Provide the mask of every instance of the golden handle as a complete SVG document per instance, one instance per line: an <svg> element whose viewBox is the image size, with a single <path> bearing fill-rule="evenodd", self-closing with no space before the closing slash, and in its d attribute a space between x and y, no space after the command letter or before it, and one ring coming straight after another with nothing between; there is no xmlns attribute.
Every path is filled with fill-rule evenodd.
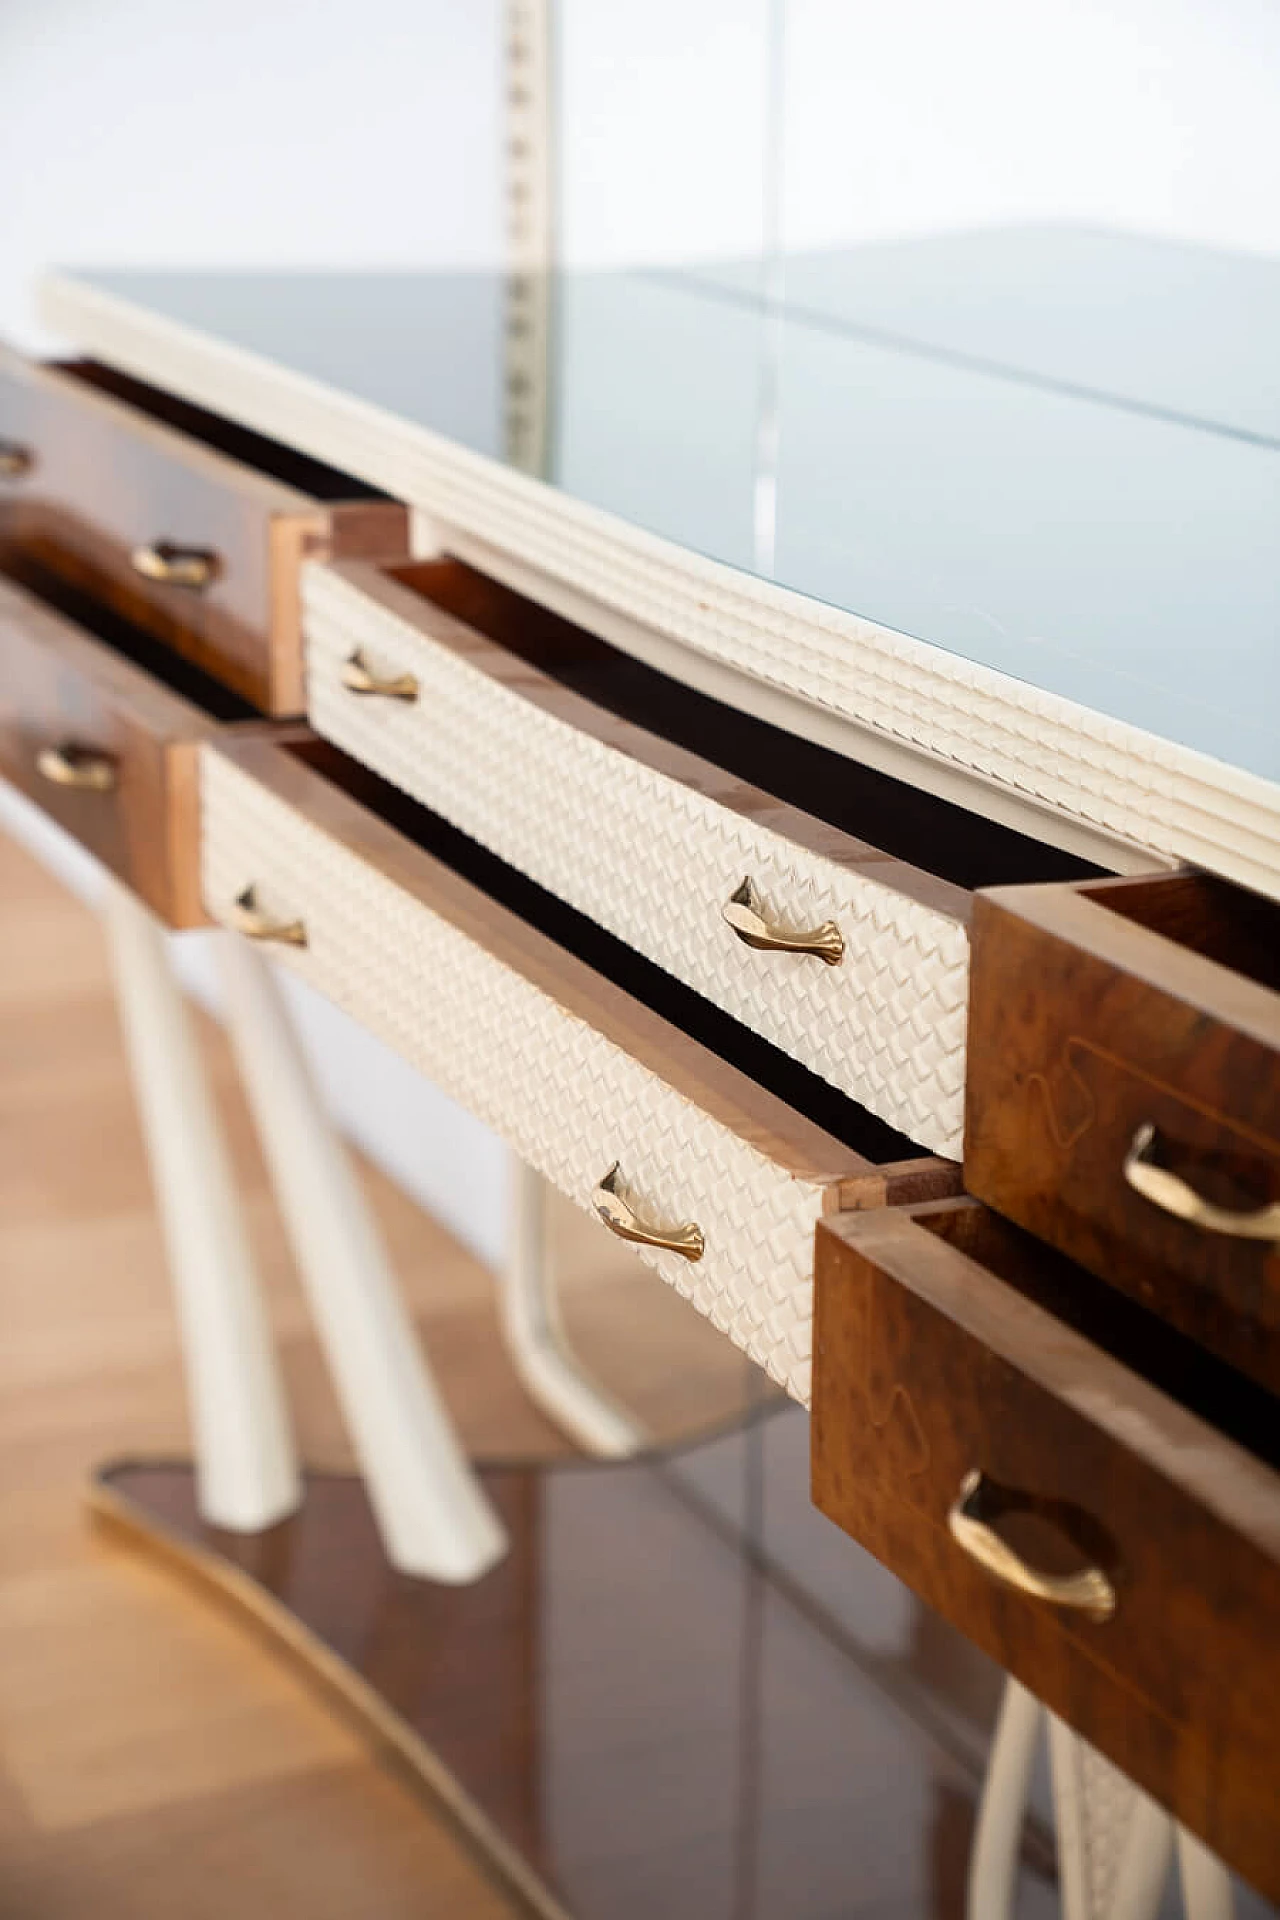
<svg viewBox="0 0 1280 1920"><path fill-rule="evenodd" d="M836 923L829 920L810 930L791 933L768 921L762 913L762 902L754 883L748 875L721 910L723 918L744 944L757 950L790 952L815 956L830 966L840 965L845 950L843 937Z"/></svg>
<svg viewBox="0 0 1280 1920"><path fill-rule="evenodd" d="M1157 1130L1148 1122L1136 1130L1122 1167L1126 1183L1143 1198L1173 1217L1208 1231L1238 1238L1280 1243L1280 1202L1252 1210L1231 1210L1207 1201L1179 1176L1152 1163Z"/></svg>
<svg viewBox="0 0 1280 1920"><path fill-rule="evenodd" d="M236 898L227 916L228 924L251 939L300 947L307 946L307 935L304 923L298 920L286 921L274 919L258 906L255 884L250 883Z"/></svg>
<svg viewBox="0 0 1280 1920"><path fill-rule="evenodd" d="M1044 1574L1030 1565L995 1531L985 1510L991 1503L983 1495L995 1491L976 1468L967 1474L947 1515L949 1532L967 1554L997 1579L1025 1594L1062 1608L1082 1612L1097 1623L1108 1619L1115 1613L1116 1599L1113 1583L1099 1567L1086 1567L1067 1575ZM1006 1509L1018 1506L1016 1495L1005 1502Z"/></svg>
<svg viewBox="0 0 1280 1920"><path fill-rule="evenodd" d="M0 478L11 479L26 477L36 462L32 449L20 443L0 440Z"/></svg>
<svg viewBox="0 0 1280 1920"><path fill-rule="evenodd" d="M415 676L408 673L385 677L378 676L367 665L362 650L356 649L342 669L342 683L348 690L361 695L373 695L413 702L418 698L419 684Z"/></svg>
<svg viewBox="0 0 1280 1920"><path fill-rule="evenodd" d="M182 546L166 540L136 547L131 554L131 564L138 574L151 581L197 591L207 588L219 575L221 564L217 554L210 550Z"/></svg>
<svg viewBox="0 0 1280 1920"><path fill-rule="evenodd" d="M117 765L111 757L102 753L68 743L58 747L45 747L38 752L35 763L38 773L49 782L62 787L102 793L112 791L117 783Z"/></svg>
<svg viewBox="0 0 1280 1920"><path fill-rule="evenodd" d="M615 1162L594 1190L592 1199L595 1210L606 1226L619 1237L634 1243L680 1254L691 1262L699 1261L705 1249L705 1240L700 1228L691 1223L666 1232L643 1224L618 1191L619 1164Z"/></svg>

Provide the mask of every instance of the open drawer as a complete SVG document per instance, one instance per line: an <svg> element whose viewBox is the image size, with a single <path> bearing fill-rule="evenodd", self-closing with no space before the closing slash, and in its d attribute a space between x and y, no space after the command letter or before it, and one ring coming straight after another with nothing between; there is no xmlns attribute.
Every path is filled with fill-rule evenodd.
<svg viewBox="0 0 1280 1920"><path fill-rule="evenodd" d="M197 746L223 729L282 732L282 723L265 723L236 695L40 565L26 544L21 510L0 510L0 774L83 844L166 921L179 928L203 922L199 893Z"/></svg>
<svg viewBox="0 0 1280 1920"><path fill-rule="evenodd" d="M819 1507L1273 1899L1280 1897L1280 1636L1280 1446L1270 1397L1115 1292L971 1200L824 1220L818 1233L813 1411L813 1496Z"/></svg>
<svg viewBox="0 0 1280 1920"><path fill-rule="evenodd" d="M838 1139L571 949L579 920L327 743L247 741L210 747L201 752L204 902L213 918L271 943L284 961L495 1130L551 1182L638 1246L664 1277L800 1401L808 1400L814 1224L825 1208L865 1206L955 1188L959 1170L951 1163L914 1157L908 1144L856 1109ZM645 965L619 948L618 969L643 976ZM733 1026L706 1007L709 1025Z"/></svg>
<svg viewBox="0 0 1280 1920"><path fill-rule="evenodd" d="M970 887L975 883L1082 872L1081 864L696 694L454 559L394 566L311 563L303 570L309 717L316 730L922 1146L958 1155L962 1129Z"/></svg>
<svg viewBox="0 0 1280 1920"><path fill-rule="evenodd" d="M1144 1303L1272 1390L1280 1393L1280 907L1206 875L1179 875L999 891L977 900L974 917L965 1182L973 1193Z"/></svg>
<svg viewBox="0 0 1280 1920"><path fill-rule="evenodd" d="M406 550L406 510L351 479L233 424L91 362L39 367L0 349L0 498L45 510L30 521L45 563L231 687L267 714L301 714L304 704L297 575L304 553L397 554Z"/></svg>

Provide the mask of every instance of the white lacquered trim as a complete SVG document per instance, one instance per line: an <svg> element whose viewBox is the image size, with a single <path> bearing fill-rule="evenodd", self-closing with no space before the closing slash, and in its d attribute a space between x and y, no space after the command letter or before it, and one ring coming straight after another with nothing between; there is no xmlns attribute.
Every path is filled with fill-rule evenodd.
<svg viewBox="0 0 1280 1920"><path fill-rule="evenodd" d="M807 848L544 710L366 594L348 577L319 562L303 569L309 717L319 731L553 893L571 904L924 1148L957 1159L961 1154L969 950L961 920ZM780 924L798 927L834 922L844 939L843 959L831 968L811 956L755 952L736 939L721 910L748 874ZM414 703L363 699L344 686L344 669L356 650L382 673L411 676L420 691Z"/></svg>
<svg viewBox="0 0 1280 1920"><path fill-rule="evenodd" d="M354 473L459 531L675 644L672 659L712 661L734 675L737 705L755 712L755 690L763 686L919 756L912 778L929 787L942 769L1016 801L1052 840L1054 818L1079 825L1134 855L1193 862L1274 895L1280 895L1280 786L931 646L704 558L361 401L60 274L43 282L40 316L49 327L104 359Z"/></svg>

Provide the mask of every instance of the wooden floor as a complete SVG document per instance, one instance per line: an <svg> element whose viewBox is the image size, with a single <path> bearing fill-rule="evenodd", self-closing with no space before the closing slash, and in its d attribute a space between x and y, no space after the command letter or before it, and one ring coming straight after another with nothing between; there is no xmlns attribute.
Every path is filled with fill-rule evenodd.
<svg viewBox="0 0 1280 1920"><path fill-rule="evenodd" d="M358 1739L292 1674L226 1619L137 1557L105 1543L87 1528L79 1501L90 1469L110 1456L185 1452L188 1436L161 1246L95 919L9 842L0 838L0 1915L5 1920L159 1920L270 1916L486 1919L509 1908L446 1824L371 1760ZM581 1349L656 1432L673 1435L739 1399L742 1369L726 1344L620 1250L601 1266L599 1237L567 1210L556 1217L570 1325ZM468 1445L493 1457L555 1456L563 1446L522 1396L498 1346L488 1275L386 1182L368 1171L365 1182ZM313 1465L347 1466L350 1458L220 1034L208 1027L204 1046L226 1119L273 1308L304 1453Z"/></svg>

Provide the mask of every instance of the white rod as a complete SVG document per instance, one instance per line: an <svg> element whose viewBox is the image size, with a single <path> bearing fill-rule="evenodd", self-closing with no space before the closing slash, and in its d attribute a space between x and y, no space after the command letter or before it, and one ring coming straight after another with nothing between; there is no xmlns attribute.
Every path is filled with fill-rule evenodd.
<svg viewBox="0 0 1280 1920"><path fill-rule="evenodd" d="M112 881L102 911L113 967L119 1012L159 1208L177 1311L194 1441L198 1508L204 1520L235 1531L254 1532L273 1524L298 1506L300 1486L288 1414L265 1303L236 1194L233 1173L201 1061L192 1016L175 975L165 930L131 894Z"/></svg>
<svg viewBox="0 0 1280 1920"><path fill-rule="evenodd" d="M389 1559L405 1572L457 1585L475 1580L496 1563L506 1549L506 1536L454 1433L380 1239L342 1145L324 1112L275 979L258 950L238 935L223 932L214 937L226 993L229 1030L304 1286Z"/></svg>
<svg viewBox="0 0 1280 1920"><path fill-rule="evenodd" d="M1043 1709L1034 1696L1010 1676L1006 1682L991 1745L969 1867L966 1920L1012 1920L1022 1832Z"/></svg>
<svg viewBox="0 0 1280 1920"><path fill-rule="evenodd" d="M1235 1901L1229 1872L1204 1844L1180 1825L1176 1831L1176 1844L1185 1920L1234 1920Z"/></svg>
<svg viewBox="0 0 1280 1920"><path fill-rule="evenodd" d="M648 1436L602 1386L594 1382L573 1353L563 1327L548 1249L545 1182L538 1173L512 1154L508 1255L500 1277L501 1320L513 1366L531 1398L553 1423L587 1453L603 1458L629 1458L644 1448Z"/></svg>

